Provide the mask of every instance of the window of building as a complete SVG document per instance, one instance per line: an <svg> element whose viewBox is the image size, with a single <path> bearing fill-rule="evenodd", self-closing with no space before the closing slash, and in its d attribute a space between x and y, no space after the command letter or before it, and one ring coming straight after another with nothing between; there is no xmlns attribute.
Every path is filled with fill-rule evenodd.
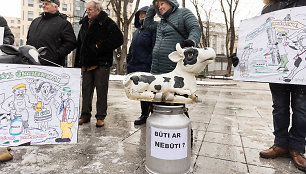
<svg viewBox="0 0 306 174"><path fill-rule="evenodd" d="M19 19L17 23L20 24L20 20Z"/></svg>
<svg viewBox="0 0 306 174"><path fill-rule="evenodd" d="M14 20L11 20L12 25L14 22Z"/></svg>
<svg viewBox="0 0 306 174"><path fill-rule="evenodd" d="M28 21L32 21L34 19L34 15L33 11L28 11Z"/></svg>
<svg viewBox="0 0 306 174"><path fill-rule="evenodd" d="M34 0L28 0L28 5L29 7L33 7L34 5Z"/></svg>
<svg viewBox="0 0 306 174"><path fill-rule="evenodd" d="M67 11L67 4L62 4L62 9L63 11Z"/></svg>

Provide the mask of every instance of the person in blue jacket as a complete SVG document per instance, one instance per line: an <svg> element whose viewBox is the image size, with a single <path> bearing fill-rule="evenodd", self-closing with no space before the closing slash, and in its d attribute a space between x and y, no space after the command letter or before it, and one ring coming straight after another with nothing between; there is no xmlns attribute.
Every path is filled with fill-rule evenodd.
<svg viewBox="0 0 306 174"><path fill-rule="evenodd" d="M134 33L131 45L130 44L129 52L127 56L127 73L138 72L150 72L151 68L152 58L152 51L155 44L155 39L156 35L155 32L152 32L148 30L144 29L143 24L144 19L146 15L146 11L150 8L147 6L140 8L135 15L134 24L136 30ZM140 125L146 123L146 120L149 115L151 106L151 102L141 101L141 115L138 120L135 120L134 124L136 125Z"/></svg>

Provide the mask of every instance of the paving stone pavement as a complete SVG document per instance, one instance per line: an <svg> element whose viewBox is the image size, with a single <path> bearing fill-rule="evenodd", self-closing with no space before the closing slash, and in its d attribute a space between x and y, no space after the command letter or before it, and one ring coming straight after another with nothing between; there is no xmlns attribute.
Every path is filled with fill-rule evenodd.
<svg viewBox="0 0 306 174"><path fill-rule="evenodd" d="M304 173L295 168L290 158L266 159L259 158L258 152L269 147L273 144L272 106L271 96L267 83L242 82L229 80L219 80L205 79L210 85L198 85L197 95L203 100L199 103L187 105L194 132L194 145L192 149L192 160L191 173L198 174L234 174L238 173L263 174L281 174ZM130 173L141 174L145 173L145 125L134 126L133 122L140 116L140 102L127 99L122 83L118 81L110 81L108 100L108 115L105 121L105 126L101 128L96 128L94 116L89 124L80 125L78 132L78 144L28 146L12 147L13 160L0 164L0 173L12 173L16 174L43 173L53 174L72 173L100 173L111 174Z"/></svg>

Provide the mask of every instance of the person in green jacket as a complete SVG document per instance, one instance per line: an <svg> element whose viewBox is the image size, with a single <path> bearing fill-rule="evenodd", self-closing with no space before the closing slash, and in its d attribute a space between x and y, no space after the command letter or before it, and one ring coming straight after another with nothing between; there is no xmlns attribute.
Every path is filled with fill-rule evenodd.
<svg viewBox="0 0 306 174"><path fill-rule="evenodd" d="M169 59L168 56L170 53L176 50L176 44L180 42L182 47L188 47L195 46L199 43L201 36L201 30L198 21L196 17L189 9L185 8L179 8L179 3L175 0L153 0L153 5L148 9L144 23L144 28L156 32L156 40L152 55L151 73L155 74L159 74L171 72L175 68L176 64ZM154 21L154 17L157 13L161 20L159 21Z"/></svg>

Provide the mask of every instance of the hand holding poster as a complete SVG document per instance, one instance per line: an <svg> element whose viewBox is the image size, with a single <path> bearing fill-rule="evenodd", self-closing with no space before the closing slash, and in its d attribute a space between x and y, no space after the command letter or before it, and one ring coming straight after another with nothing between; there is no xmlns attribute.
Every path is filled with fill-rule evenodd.
<svg viewBox="0 0 306 174"><path fill-rule="evenodd" d="M299 84L306 85L306 76L305 78L306 69L306 7L296 7L277 11L266 14L242 21L240 26L237 52L237 56L239 59L239 63L234 72L234 80L254 81L278 83Z"/></svg>

